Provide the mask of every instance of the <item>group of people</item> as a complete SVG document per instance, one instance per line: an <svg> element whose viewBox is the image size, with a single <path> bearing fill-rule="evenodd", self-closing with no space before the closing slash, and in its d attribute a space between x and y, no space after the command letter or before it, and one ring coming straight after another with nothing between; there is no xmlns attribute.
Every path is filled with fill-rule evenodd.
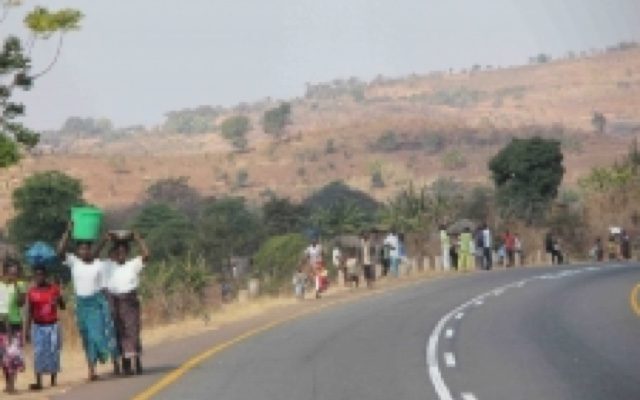
<svg viewBox="0 0 640 400"><path fill-rule="evenodd" d="M461 233L450 233L446 225L441 225L439 230L441 249L441 261L444 271L453 269L463 271L471 270L474 266L479 269L486 270L491 270L493 266L493 254L495 249L498 257L498 262L502 263L507 267L513 267L516 263L516 256L523 258L523 244L518 234L507 230L503 234L498 243L494 243L493 233L485 222L472 231L471 227L467 226L463 228Z"/></svg>
<svg viewBox="0 0 640 400"><path fill-rule="evenodd" d="M127 237L119 237L114 234L107 234L97 243L86 241L75 241L74 250L69 251L71 223L58 244L58 258L69 268L73 289L76 323L86 357L89 381L98 380L97 365L112 360L115 375L142 373L140 329L140 305L137 292L140 274L149 257L149 250L140 235L133 233ZM60 281L51 277L49 266L44 264L30 265L32 273L29 281L23 276L21 264L16 258L5 260L0 287L0 358L6 383L5 392L16 393L16 375L25 370L24 349L25 342L32 342L35 382L30 385L31 390L43 390L43 376L48 375L52 386L57 385L57 376L60 371L60 353L62 346L62 329L59 322L59 312L65 310L66 303ZM138 246L140 255L130 258L132 240ZM110 248L106 256L102 256L102 251L110 243Z"/></svg>
<svg viewBox="0 0 640 400"><path fill-rule="evenodd" d="M620 232L610 233L606 246L606 256L609 261L618 261L622 260L629 261L632 257L632 248L630 236L626 230L620 230ZM597 237L590 253L592 259L600 262L605 260L605 250L604 245L600 237Z"/></svg>
<svg viewBox="0 0 640 400"><path fill-rule="evenodd" d="M336 271L340 271L343 275L345 284L354 288L359 288L361 276L367 288L373 288L376 276L375 265L380 264L382 268L382 276L397 276L402 259L406 256L404 244L404 236L392 229L385 235L380 235L379 232L369 231L362 232L358 239L358 245L342 246L336 244L333 248L331 254L331 262ZM325 263L323 249L317 238L314 238L304 252L304 256L301 265L294 274L292 281L297 298L304 298L306 285L312 281L316 297L320 298L322 294L329 287L329 275Z"/></svg>

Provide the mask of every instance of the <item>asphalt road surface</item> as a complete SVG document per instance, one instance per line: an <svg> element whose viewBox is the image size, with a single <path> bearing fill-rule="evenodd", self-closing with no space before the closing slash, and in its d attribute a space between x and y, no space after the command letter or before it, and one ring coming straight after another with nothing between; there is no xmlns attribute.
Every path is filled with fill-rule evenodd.
<svg viewBox="0 0 640 400"><path fill-rule="evenodd" d="M160 399L274 400L415 400L433 399L438 400L640 400L640 319L630 307L630 293L640 278L640 266L623 264L558 268L522 268L505 271L488 272L426 282L333 308L284 324L227 349L189 372L158 395Z"/></svg>

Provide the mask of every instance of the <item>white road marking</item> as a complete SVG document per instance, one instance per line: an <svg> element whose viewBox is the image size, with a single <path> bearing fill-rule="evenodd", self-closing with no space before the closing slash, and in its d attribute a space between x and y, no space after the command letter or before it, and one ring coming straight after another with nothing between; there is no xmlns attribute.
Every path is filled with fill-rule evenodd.
<svg viewBox="0 0 640 400"><path fill-rule="evenodd" d="M480 306L484 304L483 301L484 300L476 300L474 303L475 306Z"/></svg>
<svg viewBox="0 0 640 400"><path fill-rule="evenodd" d="M452 368L456 366L456 361L455 356L453 353L449 353L449 352L444 354L445 363L447 367Z"/></svg>
<svg viewBox="0 0 640 400"><path fill-rule="evenodd" d="M463 311L479 300L481 300L492 293L497 296L503 293L506 288L514 284L519 286L528 280L534 279L548 279L549 273L546 278L541 277L546 275L533 277L526 280L501 286L471 299L455 308L441 318L436 325L430 335L426 345L425 353L427 372L439 400L454 400L450 390L442 376L438 359L438 346L441 334L447 324L452 318L461 319L464 315ZM463 400L477 400L473 394L469 393L462 393ZM452 357L455 365L455 358L452 353L445 353L445 362L447 362L448 354Z"/></svg>
<svg viewBox="0 0 640 400"><path fill-rule="evenodd" d="M519 288L522 288L526 283L526 281L520 281L515 285Z"/></svg>
<svg viewBox="0 0 640 400"><path fill-rule="evenodd" d="M598 267L593 266L585 268L586 271L595 271L599 269Z"/></svg>
<svg viewBox="0 0 640 400"><path fill-rule="evenodd" d="M454 335L454 330L450 328L448 329L447 329L445 333L445 337L448 339L451 339Z"/></svg>

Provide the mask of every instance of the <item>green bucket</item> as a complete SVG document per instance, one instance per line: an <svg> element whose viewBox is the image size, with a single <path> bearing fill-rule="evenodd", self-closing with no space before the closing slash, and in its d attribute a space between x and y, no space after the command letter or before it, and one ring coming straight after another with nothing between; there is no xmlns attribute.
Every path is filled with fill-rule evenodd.
<svg viewBox="0 0 640 400"><path fill-rule="evenodd" d="M71 219L73 222L73 229L72 236L74 240L94 241L98 239L100 235L100 231L103 217L103 211L94 207L73 207L71 210Z"/></svg>

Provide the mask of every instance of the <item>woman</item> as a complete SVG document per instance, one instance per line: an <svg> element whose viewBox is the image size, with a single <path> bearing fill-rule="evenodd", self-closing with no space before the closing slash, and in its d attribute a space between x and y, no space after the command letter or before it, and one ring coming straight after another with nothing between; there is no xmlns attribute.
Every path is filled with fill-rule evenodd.
<svg viewBox="0 0 640 400"><path fill-rule="evenodd" d="M34 365L36 382L30 385L31 390L42 390L42 374L51 374L51 385L55 386L57 382L57 375L60 370L60 353L62 341L57 312L58 308L65 310L65 305L59 286L48 281L46 267L37 264L34 268L34 284L27 293L27 300L29 313L28 322L31 326L30 338L33 343L34 357Z"/></svg>
<svg viewBox="0 0 640 400"><path fill-rule="evenodd" d="M130 247L129 241L124 240L116 241L114 237L109 237L113 244L110 259L107 263L107 286L116 333L118 352L122 358L122 366L125 374L130 375L134 374L131 361L135 361L135 373L142 374L142 365L140 357L141 348L140 331L140 304L137 292L139 281L139 276L149 258L149 252L144 240L135 232L133 237L140 250L140 256L129 259Z"/></svg>
<svg viewBox="0 0 640 400"><path fill-rule="evenodd" d="M22 307L24 303L26 285L21 279L21 267L20 263L14 260L7 259L3 266L3 275L0 281L0 331L0 364L2 368L6 384L5 388L5 392L11 394L15 393L15 386L17 374L24 371L23 342L24 344L23 329L23 322Z"/></svg>
<svg viewBox="0 0 640 400"><path fill-rule="evenodd" d="M115 359L117 355L114 329L108 302L102 291L105 285L105 267L103 262L97 258L100 248L95 253L92 249L92 243L83 241L76 243L76 253L67 253L71 223L63 236L58 247L58 254L70 269L74 289L76 305L76 322L82 341L88 367L88 381L94 381L98 379L96 368L98 362L105 364L110 358Z"/></svg>

